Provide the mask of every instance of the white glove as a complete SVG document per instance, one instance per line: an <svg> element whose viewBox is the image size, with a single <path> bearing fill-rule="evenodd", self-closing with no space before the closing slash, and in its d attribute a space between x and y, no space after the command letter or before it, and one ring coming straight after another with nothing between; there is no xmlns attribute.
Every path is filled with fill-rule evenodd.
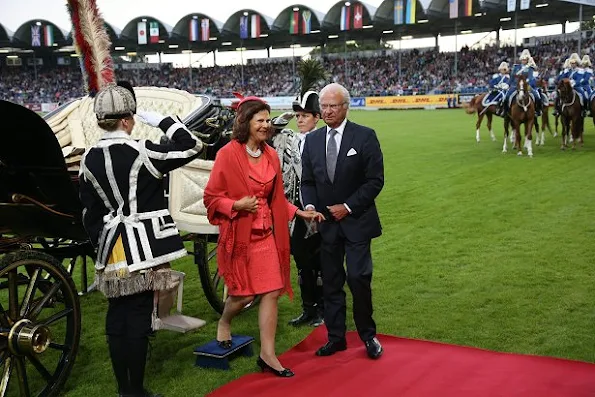
<svg viewBox="0 0 595 397"><path fill-rule="evenodd" d="M158 127L160 123L166 116L164 116L156 112L147 111L143 111L139 110L138 112L137 110L137 116L139 116L140 121L141 121L146 124L154 127Z"/></svg>
<svg viewBox="0 0 595 397"><path fill-rule="evenodd" d="M509 87L510 86L506 83L502 83L501 89L502 88L503 90L507 90Z"/></svg>

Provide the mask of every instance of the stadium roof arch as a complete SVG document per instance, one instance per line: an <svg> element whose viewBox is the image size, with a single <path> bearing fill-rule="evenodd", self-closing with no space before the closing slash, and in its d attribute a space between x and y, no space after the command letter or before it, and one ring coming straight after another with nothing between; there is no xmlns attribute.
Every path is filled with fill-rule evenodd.
<svg viewBox="0 0 595 397"><path fill-rule="evenodd" d="M66 38L67 33L62 31L58 26L51 22L43 19L32 19L22 24L13 35L12 40L13 46L26 49L33 49L41 51L52 51L56 47L62 47L68 45ZM38 31L39 37L33 34L34 29Z"/></svg>
<svg viewBox="0 0 595 397"><path fill-rule="evenodd" d="M121 30L108 23L104 21L104 24L108 35L113 47L115 47L119 46ZM66 36L65 38L68 45L73 45L73 31L71 30Z"/></svg>
<svg viewBox="0 0 595 397"><path fill-rule="evenodd" d="M354 22L362 26L371 26L373 23L372 16L376 9L375 7L359 1L350 2L346 1L339 1L333 5L325 15L323 19L322 26L323 29L330 33L334 33L342 31L350 31L354 26ZM347 18L346 25L348 25L350 29L342 30L342 17ZM362 15L356 15L356 9L358 4L362 4ZM344 14L343 11L344 7L348 7L349 11ZM363 19L360 24L359 18Z"/></svg>
<svg viewBox="0 0 595 397"><path fill-rule="evenodd" d="M225 22L221 31L221 43L219 43L218 51L223 51L234 50L240 47L247 49L261 49L268 48L274 41L270 36L271 31L270 27L274 21L271 18L251 9L243 9L232 14ZM243 33L240 25L241 21L245 16L246 24Z"/></svg>
<svg viewBox="0 0 595 397"><path fill-rule="evenodd" d="M216 49L221 44L217 42L221 39L221 31L223 27L223 23L204 14L200 13L191 13L181 18L172 29L169 42L174 45L178 45L180 49L192 50L209 52ZM202 21L206 19L209 21L208 26L207 39L203 41L203 25ZM195 33L192 32L194 28L193 26L197 27ZM196 38L190 36L196 34ZM197 22L193 23L194 19Z"/></svg>
<svg viewBox="0 0 595 397"><path fill-rule="evenodd" d="M285 48L292 45L298 44L308 46L315 46L320 44L322 35L321 30L321 23L324 17L323 13L301 4L294 4L283 9L278 15L271 26L271 30L275 35L275 39L273 45L274 48Z"/></svg>
<svg viewBox="0 0 595 397"><path fill-rule="evenodd" d="M1 24L0 25L0 48L4 47L8 47L11 45L12 37L12 32L11 32L5 27Z"/></svg>
<svg viewBox="0 0 595 397"><path fill-rule="evenodd" d="M118 44L120 45L116 49L117 51L119 47L125 47L125 51L129 52L132 50L139 52L147 52L166 51L168 47L167 41L169 40L172 27L165 24L155 17L149 16L140 16L129 21L123 29L119 37ZM150 31L150 24L157 22L158 34L154 39L151 38ZM144 35L146 38L146 44L140 44L139 39ZM141 22L146 23L144 31L138 27Z"/></svg>

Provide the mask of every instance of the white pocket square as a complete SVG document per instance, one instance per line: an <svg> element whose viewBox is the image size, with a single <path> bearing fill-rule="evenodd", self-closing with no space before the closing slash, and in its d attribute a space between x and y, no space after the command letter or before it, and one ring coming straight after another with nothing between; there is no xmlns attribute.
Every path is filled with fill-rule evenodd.
<svg viewBox="0 0 595 397"><path fill-rule="evenodd" d="M352 148L348 151L347 155L348 157L351 156L358 154L357 153L355 149L353 148Z"/></svg>

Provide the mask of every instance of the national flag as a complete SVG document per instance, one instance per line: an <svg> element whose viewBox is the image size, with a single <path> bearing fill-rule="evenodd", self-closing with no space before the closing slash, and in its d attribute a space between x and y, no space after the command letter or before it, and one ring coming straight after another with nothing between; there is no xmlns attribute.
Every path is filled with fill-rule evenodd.
<svg viewBox="0 0 595 397"><path fill-rule="evenodd" d="M193 18L189 20L189 41L194 42L198 41L199 37L198 38L199 34L198 20Z"/></svg>
<svg viewBox="0 0 595 397"><path fill-rule="evenodd" d="M354 17L353 28L356 29L361 29L363 26L363 6L361 3L357 3L354 7Z"/></svg>
<svg viewBox="0 0 595 397"><path fill-rule="evenodd" d="M530 8L530 0L521 0L520 7L521 10L526 10Z"/></svg>
<svg viewBox="0 0 595 397"><path fill-rule="evenodd" d="M451 19L459 18L458 17L458 11L459 7L458 0L449 0L449 15Z"/></svg>
<svg viewBox="0 0 595 397"><path fill-rule="evenodd" d="M256 14L252 14L251 19L251 38L259 38L261 33L260 19L260 15Z"/></svg>
<svg viewBox="0 0 595 397"><path fill-rule="evenodd" d="M241 16L240 19L240 38L243 39L247 39L248 37L248 17L246 16Z"/></svg>
<svg viewBox="0 0 595 397"><path fill-rule="evenodd" d="M137 27L138 44L141 45L146 45L147 43L147 39L146 22L138 22Z"/></svg>
<svg viewBox="0 0 595 397"><path fill-rule="evenodd" d="M158 22L150 22L150 43L158 43L159 41L159 26Z"/></svg>
<svg viewBox="0 0 595 397"><path fill-rule="evenodd" d="M416 20L416 8L417 0L407 0L406 25L407 24L415 24Z"/></svg>
<svg viewBox="0 0 595 397"><path fill-rule="evenodd" d="M349 30L350 28L350 6L343 5L341 12L340 29L342 31Z"/></svg>
<svg viewBox="0 0 595 397"><path fill-rule="evenodd" d="M468 17L472 16L473 13L472 8L472 0L464 0L464 16Z"/></svg>
<svg viewBox="0 0 595 397"><path fill-rule="evenodd" d="M41 39L40 26L36 25L31 25L31 44L33 47L37 47L41 46Z"/></svg>
<svg viewBox="0 0 595 397"><path fill-rule="evenodd" d="M516 11L516 6L517 0L507 0L507 12L512 12Z"/></svg>
<svg viewBox="0 0 595 397"><path fill-rule="evenodd" d="M403 24L404 22L404 12L403 14L404 9L403 4L404 6L403 0L396 0L394 6L394 24L399 25Z"/></svg>
<svg viewBox="0 0 595 397"><path fill-rule="evenodd" d="M49 25L45 25L44 28L44 45L48 47L52 47L54 43L53 26Z"/></svg>
<svg viewBox="0 0 595 397"><path fill-rule="evenodd" d="M203 18L201 21L201 40L204 41L209 41L210 37L210 19L208 18Z"/></svg>
<svg viewBox="0 0 595 397"><path fill-rule="evenodd" d="M302 30L303 34L310 34L311 32L311 20L312 14L310 10L305 10L302 12L303 22L303 26Z"/></svg>
<svg viewBox="0 0 595 397"><path fill-rule="evenodd" d="M294 13L290 15L290 19L289 32L291 34L298 34L299 32L299 11L291 11Z"/></svg>

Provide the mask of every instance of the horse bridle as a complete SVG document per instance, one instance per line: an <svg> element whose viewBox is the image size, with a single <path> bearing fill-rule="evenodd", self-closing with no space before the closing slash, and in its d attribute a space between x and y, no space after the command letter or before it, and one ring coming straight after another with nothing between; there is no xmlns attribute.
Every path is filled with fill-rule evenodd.
<svg viewBox="0 0 595 397"><path fill-rule="evenodd" d="M565 107L569 107L574 105L575 102L578 95L570 85L571 84L565 84L565 91L571 91L566 93L568 94L564 96L563 96L561 91L560 88L557 88L557 92L562 103L561 110L562 111L564 111ZM563 102L567 100L570 95L572 96L572 100L569 102Z"/></svg>
<svg viewBox="0 0 595 397"><path fill-rule="evenodd" d="M522 85L522 91L525 96L526 94L526 103L521 103L520 95L518 93L516 96L516 103L519 107L523 108L524 112L527 112L529 106L531 102L531 98L528 92L524 87L525 87L526 81L520 81L519 84L519 89Z"/></svg>

